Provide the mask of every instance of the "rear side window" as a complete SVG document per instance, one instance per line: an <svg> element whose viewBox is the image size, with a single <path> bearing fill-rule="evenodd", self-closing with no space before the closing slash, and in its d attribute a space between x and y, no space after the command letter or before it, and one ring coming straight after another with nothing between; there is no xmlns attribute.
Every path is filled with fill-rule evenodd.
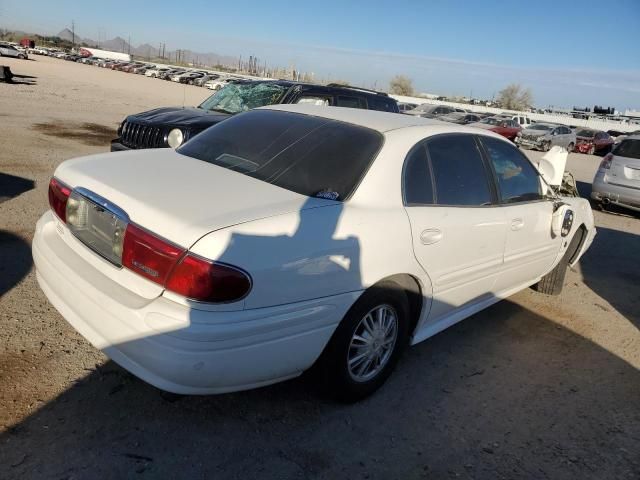
<svg viewBox="0 0 640 480"><path fill-rule="evenodd" d="M383 96L375 97L372 96L367 98L368 108L374 110L382 111L391 112L397 113L399 111L397 103L392 99ZM411 108L404 108L407 110Z"/></svg>
<svg viewBox="0 0 640 480"><path fill-rule="evenodd" d="M403 178L404 178L404 197L405 205L409 206L430 205L434 203L432 182L425 148L423 143L419 143L409 154L405 163Z"/></svg>
<svg viewBox="0 0 640 480"><path fill-rule="evenodd" d="M632 139L625 139L617 146L613 152L614 155L629 158L640 159L640 140Z"/></svg>
<svg viewBox="0 0 640 480"><path fill-rule="evenodd" d="M492 201L487 172L479 150L474 139L471 135L446 135L428 140L427 147L435 185L435 197L437 205L464 206L474 206L489 205Z"/></svg>
<svg viewBox="0 0 640 480"><path fill-rule="evenodd" d="M304 195L344 200L352 193L374 159L382 144L382 135L374 130L320 117L270 110L254 110L236 115L205 130L179 148L178 153L229 169Z"/></svg>
<svg viewBox="0 0 640 480"><path fill-rule="evenodd" d="M503 203L510 203L537 200L542 198L539 178L536 170L526 157L515 147L504 141L484 136L481 140L490 158L497 176L500 198Z"/></svg>
<svg viewBox="0 0 640 480"><path fill-rule="evenodd" d="M336 101L336 106L342 107L367 109L367 105L365 100L361 98L355 97L344 96L338 95Z"/></svg>

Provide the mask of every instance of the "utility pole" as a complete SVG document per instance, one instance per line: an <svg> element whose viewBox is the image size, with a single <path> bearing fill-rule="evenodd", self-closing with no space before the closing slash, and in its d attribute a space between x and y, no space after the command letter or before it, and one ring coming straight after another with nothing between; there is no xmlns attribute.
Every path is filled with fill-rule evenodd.
<svg viewBox="0 0 640 480"><path fill-rule="evenodd" d="M73 19L72 20L72 49L75 50L75 23Z"/></svg>
<svg viewBox="0 0 640 480"><path fill-rule="evenodd" d="M129 56L131 54L131 50L130 35L128 37L128 52Z"/></svg>

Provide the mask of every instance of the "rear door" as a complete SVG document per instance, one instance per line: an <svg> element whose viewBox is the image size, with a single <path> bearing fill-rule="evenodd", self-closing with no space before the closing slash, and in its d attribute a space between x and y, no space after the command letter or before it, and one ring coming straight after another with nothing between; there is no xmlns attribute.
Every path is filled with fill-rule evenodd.
<svg viewBox="0 0 640 480"><path fill-rule="evenodd" d="M417 259L430 278L433 286L433 301L428 320L429 325L464 307L491 295L502 265L506 226L503 211L496 204L495 190L488 169L474 135L468 134L448 134L432 137L417 145L407 157L404 172L404 202L411 226L414 250Z"/></svg>
<svg viewBox="0 0 640 480"><path fill-rule="evenodd" d="M640 190L640 139L625 139L613 150L613 157L609 171L607 173L607 182L613 184L638 189Z"/></svg>
<svg viewBox="0 0 640 480"><path fill-rule="evenodd" d="M495 286L496 291L505 291L532 283L548 272L556 258L561 245L562 237L551 238L551 222L553 211L553 203L543 197L539 176L531 162L514 146L501 140L488 137L481 137L481 142L492 166L498 188L499 199L506 223L506 240L504 248L504 270Z"/></svg>

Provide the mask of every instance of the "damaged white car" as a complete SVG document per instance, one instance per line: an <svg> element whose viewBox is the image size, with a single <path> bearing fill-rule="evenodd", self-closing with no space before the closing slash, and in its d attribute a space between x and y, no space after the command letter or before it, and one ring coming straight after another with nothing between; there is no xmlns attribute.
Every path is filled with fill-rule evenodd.
<svg viewBox="0 0 640 480"><path fill-rule="evenodd" d="M50 210L39 219L32 247L38 281L53 305L82 335L133 374L162 389L185 394L209 394L253 388L294 377L315 365L320 378L341 400L356 400L376 391L390 374L403 350L510 295L532 285L544 293L559 294L567 266L576 262L589 246L596 232L588 201L556 193L565 167L551 157L540 164L545 180L525 156L505 138L491 132L409 116L355 109L283 104L245 112L213 126L178 148L96 155L67 161L58 167L49 187Z"/></svg>

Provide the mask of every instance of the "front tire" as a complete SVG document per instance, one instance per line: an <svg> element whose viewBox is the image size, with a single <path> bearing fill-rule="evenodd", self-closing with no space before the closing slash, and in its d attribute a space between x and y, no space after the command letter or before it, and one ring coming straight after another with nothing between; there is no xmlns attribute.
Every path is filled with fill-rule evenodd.
<svg viewBox="0 0 640 480"><path fill-rule="evenodd" d="M392 372L408 343L410 319L407 295L398 285L392 282L383 282L368 289L349 310L336 330L317 363L317 367L324 389L333 397L340 401L351 403L367 397L381 387Z"/></svg>
<svg viewBox="0 0 640 480"><path fill-rule="evenodd" d="M567 149L569 153L573 152L575 147L574 143L570 143L568 146L568 149Z"/></svg>
<svg viewBox="0 0 640 480"><path fill-rule="evenodd" d="M541 293L549 295L560 295L563 289L567 269L570 261L575 254L582 240L584 233L581 228L574 235L564 255L558 264L536 284L534 286L535 290Z"/></svg>

